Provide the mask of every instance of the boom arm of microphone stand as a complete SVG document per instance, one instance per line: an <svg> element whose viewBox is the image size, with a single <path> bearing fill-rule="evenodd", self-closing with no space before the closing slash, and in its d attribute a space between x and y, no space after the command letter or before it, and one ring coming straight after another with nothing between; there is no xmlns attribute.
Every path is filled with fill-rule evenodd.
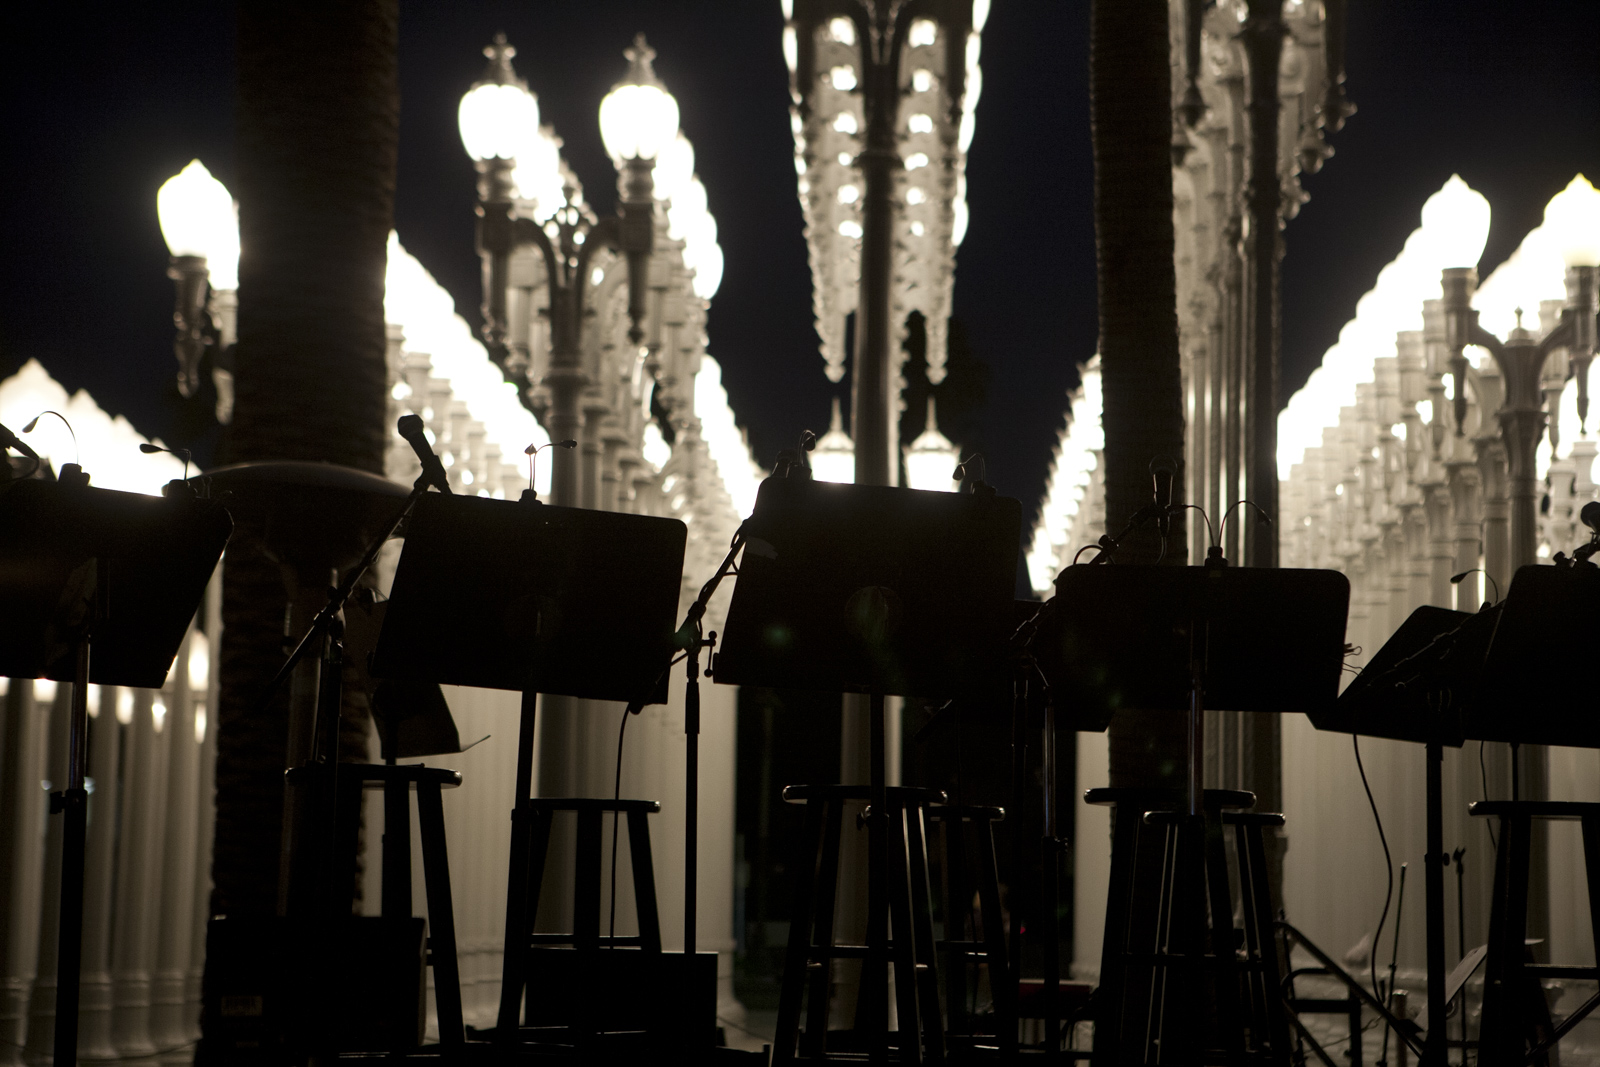
<svg viewBox="0 0 1600 1067"><path fill-rule="evenodd" d="M734 560L748 540L745 524L741 524L734 536L729 551L715 573L702 587L696 599L687 610L684 620L676 632L678 644L692 654L698 654L698 627L708 608L709 601L721 583L733 569ZM629 714L637 715L641 712L648 699L648 695L629 702L627 709ZM653 694L675 661L669 661L653 681L649 692Z"/></svg>
<svg viewBox="0 0 1600 1067"><path fill-rule="evenodd" d="M314 638L325 631L342 608L387 541L410 514L416 502L431 486L425 471L416 481L404 505L383 533L370 544L365 554L339 587L331 591L328 600L264 691L259 705L264 708L310 648Z"/></svg>

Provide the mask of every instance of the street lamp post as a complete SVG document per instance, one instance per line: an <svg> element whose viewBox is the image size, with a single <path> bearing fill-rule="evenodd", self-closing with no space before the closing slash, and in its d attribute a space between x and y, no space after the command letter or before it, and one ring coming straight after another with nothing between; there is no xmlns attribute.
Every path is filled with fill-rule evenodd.
<svg viewBox="0 0 1600 1067"><path fill-rule="evenodd" d="M549 166L560 167L549 137L539 130L537 101L513 71L510 61L515 52L502 35L484 52L490 59L486 76L463 97L459 116L463 143L480 168L478 245L485 262L484 339L492 357L513 380L526 377L527 367L509 353L510 326L506 310L511 257L520 247L536 247L544 262L550 314L550 361L541 382L552 400L545 421L553 440L577 439L583 423L582 396L589 382L580 361L586 290L595 249L610 248L626 257L629 275L629 341L636 346L642 341L649 279L648 265L655 233L652 169L659 154L678 134L678 105L655 76L651 64L654 55L641 34L626 53L631 69L602 102L599 118L606 147L622 174L618 214L597 220L569 197L542 221L517 209L522 185L551 188ZM551 501L564 507L581 505L580 454L562 449L554 454ZM546 171L524 170L531 157L537 157Z"/></svg>
<svg viewBox="0 0 1600 1067"><path fill-rule="evenodd" d="M177 384L181 397L192 398L200 389L200 366L206 350L216 339L220 352L213 356L213 377L217 392L217 419L225 424L232 419L232 373L217 360L234 343L240 247L236 204L226 188L196 158L161 186L157 194L158 221L171 255L169 274L177 288L174 321L177 332L174 347L179 366Z"/></svg>
<svg viewBox="0 0 1600 1067"><path fill-rule="evenodd" d="M1454 380L1457 435L1462 434L1467 404L1467 345L1477 345L1489 350L1502 376L1504 394L1497 415L1506 456L1511 511L1509 573L1537 561L1539 490L1535 453L1546 426L1546 364L1556 351L1566 350L1567 366L1556 371L1560 378L1577 377L1579 418L1586 421L1588 409L1588 369L1595 352L1597 267L1600 261L1600 195L1580 176L1551 204L1548 214L1562 235L1566 294L1558 325L1541 339L1519 325L1502 341L1480 325L1471 301L1478 281L1474 267L1452 267L1443 272L1442 281L1450 373Z"/></svg>

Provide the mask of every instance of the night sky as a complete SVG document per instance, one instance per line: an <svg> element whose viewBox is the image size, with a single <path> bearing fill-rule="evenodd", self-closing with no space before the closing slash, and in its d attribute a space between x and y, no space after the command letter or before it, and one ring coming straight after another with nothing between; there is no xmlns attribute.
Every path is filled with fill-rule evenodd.
<svg viewBox="0 0 1600 1067"><path fill-rule="evenodd" d="M542 0L536 3L401 0L401 135L396 226L402 241L455 296L460 312L476 324L480 273L473 247L474 172L456 134L456 103L485 65L479 50L501 29L518 49L516 67L537 94L591 200L604 212L615 202L615 178L600 143L596 113L601 97L626 69L620 52L641 29L658 51L657 71L676 96L719 227L728 270L710 315L710 350L722 363L735 410L764 465L805 426L824 430L830 396L849 392L826 381L811 325L810 281L795 185L778 0ZM234 29L231 4L57 5L46 15L13 3L0 18L0 106L7 147L0 187L0 377L35 356L70 389L84 387L146 434L184 444L171 347L172 290L155 211L155 189L194 156L233 185ZM1306 183L1313 199L1289 225L1284 273L1284 398L1304 380L1373 280L1416 225L1421 202L1456 171L1491 200L1495 217L1481 271L1488 273L1540 219L1543 204L1579 170L1600 181L1600 5L1590 0L1351 0L1347 91L1360 110L1332 140L1336 155ZM983 42L984 91L968 168L971 227L958 259L955 310L973 356L987 366L987 400L961 436L987 454L989 480L1033 510L1076 363L1095 350L1096 325L1087 86L1087 4L1076 0L996 0Z"/></svg>

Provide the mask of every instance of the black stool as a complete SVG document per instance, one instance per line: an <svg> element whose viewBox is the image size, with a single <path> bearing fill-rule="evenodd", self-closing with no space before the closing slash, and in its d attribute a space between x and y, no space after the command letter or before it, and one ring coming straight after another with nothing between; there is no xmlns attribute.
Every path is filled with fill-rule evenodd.
<svg viewBox="0 0 1600 1067"><path fill-rule="evenodd" d="M1281 824L1281 816L1224 819L1224 809L1251 808L1255 796L1243 790L1204 790L1202 817L1197 825L1181 810L1185 799L1177 790L1107 788L1087 790L1085 801L1114 807L1112 854L1099 988L1094 996L1094 1063L1108 1065L1151 1062L1289 1062L1281 1005L1266 998L1267 985L1278 979L1271 904L1267 890L1262 826ZM1235 827L1246 928L1244 940L1233 924L1233 906L1223 834L1225 822ZM1250 974L1248 1016L1241 1013L1240 996L1244 974Z"/></svg>
<svg viewBox="0 0 1600 1067"><path fill-rule="evenodd" d="M845 804L869 801L871 789L864 785L793 785L782 790L785 802L805 804L805 828L797 850L793 909L782 982L773 1053L773 1064L793 1062L797 1055L820 1061L828 1057L827 1029L832 960L869 958L867 946L837 944L833 934L843 819ZM920 1063L923 1043L934 1061L943 1060L943 1031L939 1008L924 822L930 806L946 800L939 790L891 786L887 791L891 883L887 899L894 936L887 939L889 960L895 967L897 1008L901 1032L911 1035L900 1046L901 1062ZM857 1013L862 1018L872 997L882 995L888 976L862 974ZM805 1010L806 1029L800 1030L802 1006ZM868 938L872 938L874 922L869 919Z"/></svg>
<svg viewBox="0 0 1600 1067"><path fill-rule="evenodd" d="M350 803L341 803L340 811L351 824L345 835L353 846L360 805L355 802L361 790L382 788L384 797L384 831L382 844L381 913L386 918L409 919L412 915L410 792L415 788L429 929L426 945L426 963L433 968L435 1004L440 1046L457 1047L465 1043L459 971L441 791L461 785L460 772L417 764L390 765L345 763L339 765L339 783Z"/></svg>
<svg viewBox="0 0 1600 1067"><path fill-rule="evenodd" d="M656 801L577 798L524 800L512 818L527 820L529 837L526 899L521 908L525 929L507 929L497 1037L508 1042L522 1032L524 999L532 1036L584 1045L596 1040L609 1028L660 1041L681 1001L650 987L664 980L661 938L647 816L661 810ZM556 813L576 813L576 858L573 876L573 928L571 932L534 933L549 843ZM605 867L603 817L612 812L626 818L638 935L601 934L602 885ZM601 951L625 947L627 952Z"/></svg>
<svg viewBox="0 0 1600 1067"><path fill-rule="evenodd" d="M1007 956L992 825L1004 819L1004 810L998 807L936 804L927 809L927 819L943 826L943 863L946 887L944 939L936 945L945 960L945 1017L952 1046L958 1034L967 1049L977 1045L976 1019L967 1007L967 972L969 965L987 964L993 1004L994 1036L1000 1052L1010 1054L1016 1051L1018 1037L1017 990ZM965 929L974 893L980 899L976 925L982 933L981 939L966 937ZM970 858L976 859L976 887Z"/></svg>
<svg viewBox="0 0 1600 1067"><path fill-rule="evenodd" d="M1496 856L1479 1043L1479 1061L1485 1063L1543 1062L1543 1053L1600 1004L1600 993L1591 998L1558 1025L1553 1024L1540 982L1544 978L1600 979L1600 967L1534 964L1525 946L1533 820L1580 820L1597 959L1600 955L1600 803L1545 801L1486 801L1469 804L1472 816L1499 818L1500 828ZM1536 1045L1539 1051L1530 1056L1528 1044Z"/></svg>

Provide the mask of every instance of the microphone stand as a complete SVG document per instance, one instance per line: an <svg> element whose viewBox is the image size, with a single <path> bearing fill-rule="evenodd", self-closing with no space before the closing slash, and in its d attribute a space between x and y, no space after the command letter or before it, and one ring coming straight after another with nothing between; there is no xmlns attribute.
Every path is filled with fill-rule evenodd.
<svg viewBox="0 0 1600 1067"><path fill-rule="evenodd" d="M330 824L329 847L337 848L338 760L338 727L341 699L343 608L385 544L410 515L418 499L433 485L426 468L415 482L406 501L382 533L371 542L361 560L349 570L343 582L329 590L328 599L263 692L259 707L264 708L306 655L333 634L332 647L323 647L326 671L318 687L312 721L312 765L323 765L332 769L322 791L326 800L325 813ZM300 904L307 903L302 879L292 878L282 883L285 893L282 905L286 914L300 911ZM299 824L284 827L289 839L290 868L300 866L293 861L301 845ZM337 868L330 862L328 872Z"/></svg>

